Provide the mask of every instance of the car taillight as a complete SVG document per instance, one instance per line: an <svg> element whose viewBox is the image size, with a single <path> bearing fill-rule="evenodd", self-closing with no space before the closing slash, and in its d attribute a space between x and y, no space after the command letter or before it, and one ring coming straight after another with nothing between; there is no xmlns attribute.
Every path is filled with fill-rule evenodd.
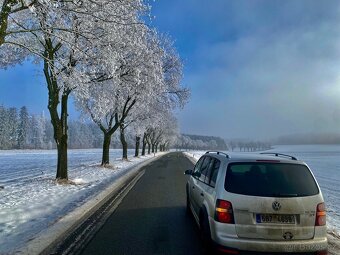
<svg viewBox="0 0 340 255"><path fill-rule="evenodd" d="M223 200L217 199L216 203L215 216L215 220L222 223L234 224L234 219L232 206L231 202Z"/></svg>
<svg viewBox="0 0 340 255"><path fill-rule="evenodd" d="M326 225L326 213L325 204L323 203L319 203L317 206L316 211L316 215L315 226L322 226Z"/></svg>

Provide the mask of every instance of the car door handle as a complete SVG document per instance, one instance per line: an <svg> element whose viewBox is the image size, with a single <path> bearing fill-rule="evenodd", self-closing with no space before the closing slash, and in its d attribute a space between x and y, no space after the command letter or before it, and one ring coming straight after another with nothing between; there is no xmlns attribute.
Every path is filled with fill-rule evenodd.
<svg viewBox="0 0 340 255"><path fill-rule="evenodd" d="M199 194L203 197L204 197L204 194L203 193Z"/></svg>

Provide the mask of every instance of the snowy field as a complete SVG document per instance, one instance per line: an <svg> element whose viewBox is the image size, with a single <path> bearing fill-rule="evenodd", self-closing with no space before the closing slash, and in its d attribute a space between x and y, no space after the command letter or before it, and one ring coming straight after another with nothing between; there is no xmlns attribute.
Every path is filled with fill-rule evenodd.
<svg viewBox="0 0 340 255"><path fill-rule="evenodd" d="M91 150L69 150L69 179L73 181L78 185L59 185L55 183L56 151L0 151L0 254L11 253L41 231L50 226L64 215L91 199L115 180L126 173L129 166L135 165L147 159L147 157L136 159L132 157L133 151L129 151L130 162L122 162L121 157L121 150L111 150L110 159L116 168L112 170L99 167L99 163L101 159L101 150L96 148ZM328 228L340 234L340 145L317 145L315 146L276 146L272 151L295 155L300 159L306 161L313 171L321 187L327 204L328 216ZM205 152L201 151L186 152L197 159Z"/></svg>
<svg viewBox="0 0 340 255"><path fill-rule="evenodd" d="M101 158L101 149L92 149L90 150L69 150L69 179L73 181L77 185L61 185L55 183L56 161L56 151L0 151L0 254L9 253L13 253L14 249L22 245L41 231L54 223L61 217L87 201L96 195L110 184L116 179L124 174L128 171L129 167L137 164L154 155L143 157L137 159L132 156L133 150L129 151L129 162L125 162L121 160L121 150L115 150L111 149L110 159L116 169L106 169L99 166Z"/></svg>
<svg viewBox="0 0 340 255"><path fill-rule="evenodd" d="M312 170L320 186L323 193L327 208L327 222L329 230L334 232L340 235L340 145L299 145L291 146L293 145L285 146L282 145L278 146L274 146L272 149L265 152L277 152L296 156L297 158L306 162ZM197 159L206 152L203 151L187 151L188 156L193 157Z"/></svg>

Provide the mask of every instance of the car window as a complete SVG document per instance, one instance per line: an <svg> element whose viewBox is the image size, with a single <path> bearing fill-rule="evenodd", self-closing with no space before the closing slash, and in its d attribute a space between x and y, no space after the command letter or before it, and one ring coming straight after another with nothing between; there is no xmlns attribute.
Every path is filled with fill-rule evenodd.
<svg viewBox="0 0 340 255"><path fill-rule="evenodd" d="M205 157L205 158L200 169L200 172L201 174L199 178L200 181L205 182L205 177L207 176L210 164L212 158L210 157Z"/></svg>
<svg viewBox="0 0 340 255"><path fill-rule="evenodd" d="M210 163L208 167L208 171L206 175L205 182L206 184L210 185L210 182L212 170L215 160L214 158L211 158Z"/></svg>
<svg viewBox="0 0 340 255"><path fill-rule="evenodd" d="M317 185L312 175L307 167L303 165L297 164L269 163L233 163L228 166L226 175L225 188L228 192L239 194L255 196L278 197L290 197L309 196L318 194L319 192Z"/></svg>
<svg viewBox="0 0 340 255"><path fill-rule="evenodd" d="M220 160L216 159L215 158L211 165L210 170L210 174L207 176L211 177L209 178L209 182L208 184L213 187L215 187L218 171L220 167Z"/></svg>
<svg viewBox="0 0 340 255"><path fill-rule="evenodd" d="M198 178L200 170L200 166L201 166L204 160L204 157L201 157L197 163L195 165L193 175L194 178Z"/></svg>

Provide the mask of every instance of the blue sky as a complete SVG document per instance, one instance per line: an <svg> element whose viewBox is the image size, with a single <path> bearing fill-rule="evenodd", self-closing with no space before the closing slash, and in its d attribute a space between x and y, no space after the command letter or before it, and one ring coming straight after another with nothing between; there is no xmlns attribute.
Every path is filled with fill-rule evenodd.
<svg viewBox="0 0 340 255"><path fill-rule="evenodd" d="M299 0L216 0L212 1L200 0L157 0L149 3L153 6L152 13L156 17L152 22L161 32L169 34L174 40L185 66L183 84L191 89L192 95L190 102L178 115L181 131L187 133L217 135L226 138L249 138L263 140L285 134L312 132L335 132L340 130L340 1ZM29 63L6 70L0 70L0 104L19 107L26 104L32 112L47 111L47 93L40 68ZM78 116L73 109L72 117Z"/></svg>
<svg viewBox="0 0 340 255"><path fill-rule="evenodd" d="M159 0L154 7L156 18L155 24L163 31L168 31L176 40L176 45L185 63L185 73L184 84L192 89L192 99L179 117L182 131L201 134L214 134L227 138L239 137L257 139L267 139L284 134L314 132L337 132L340 127L340 25L340 1L300 1L290 0L286 1L264 0L207 1L187 0L163 1Z"/></svg>

